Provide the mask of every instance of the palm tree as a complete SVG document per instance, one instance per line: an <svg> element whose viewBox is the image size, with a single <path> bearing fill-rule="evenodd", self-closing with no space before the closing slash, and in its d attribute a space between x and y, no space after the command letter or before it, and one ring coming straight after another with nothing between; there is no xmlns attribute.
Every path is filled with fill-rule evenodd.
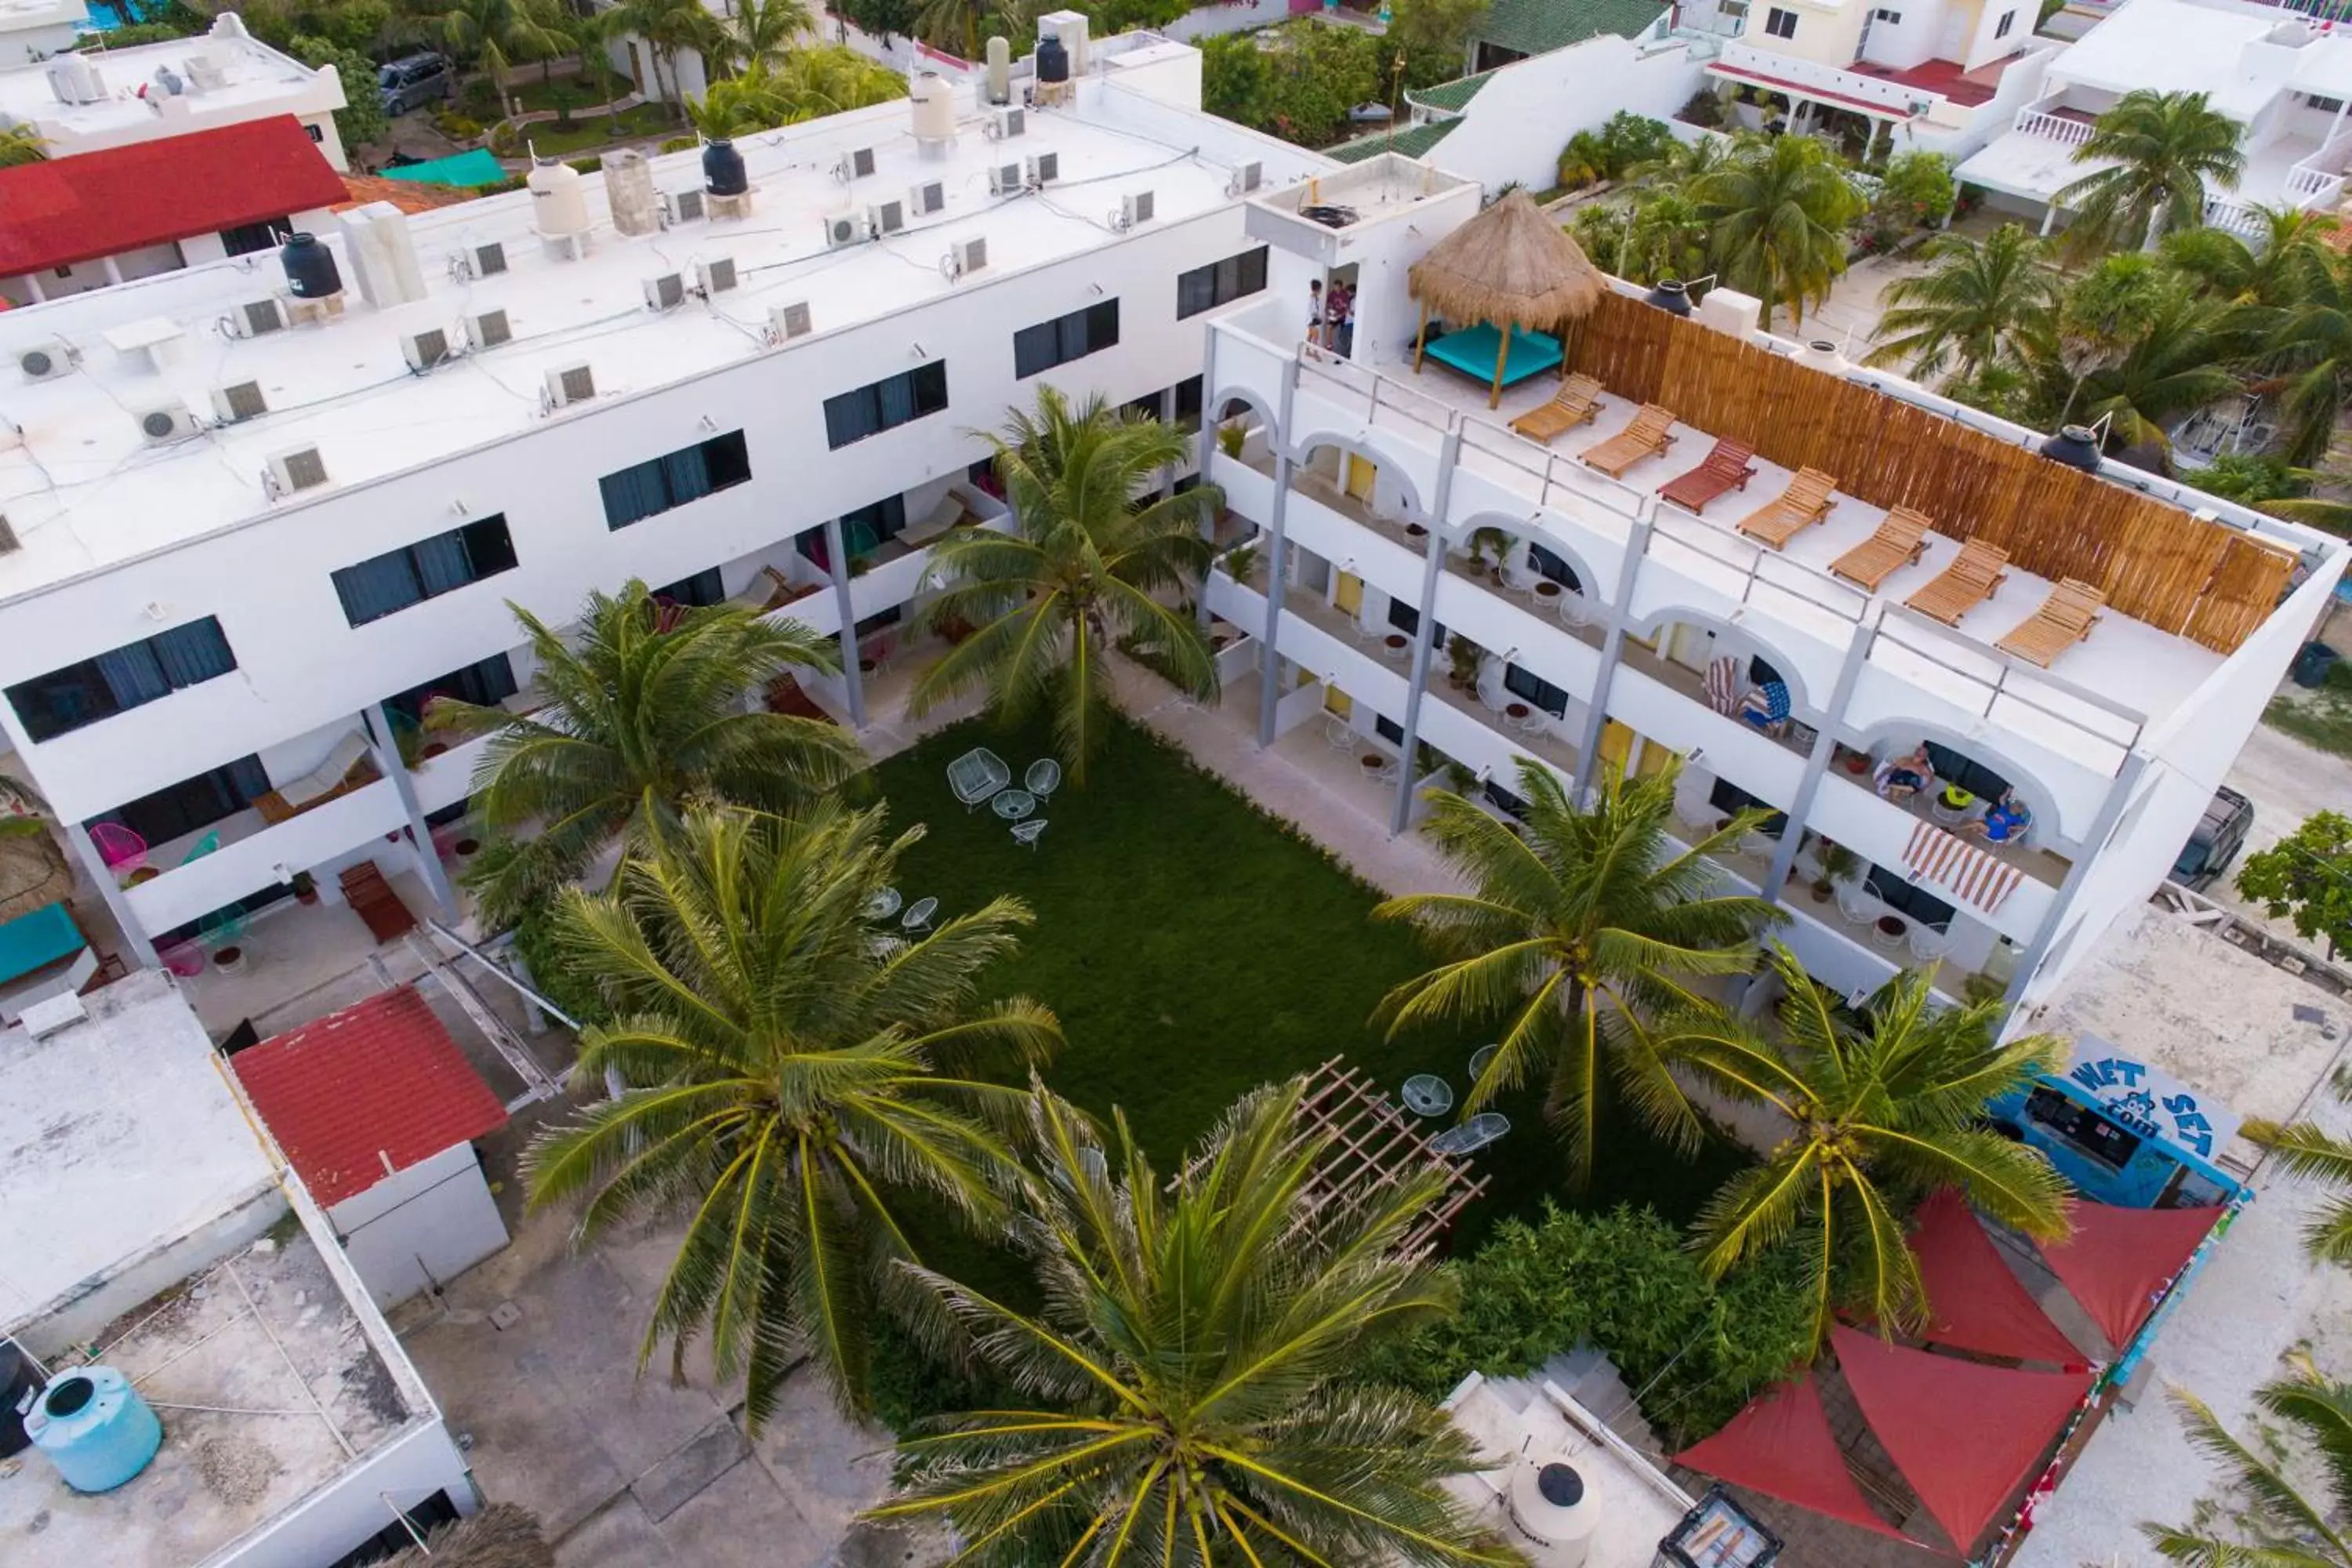
<svg viewBox="0 0 2352 1568"><path fill-rule="evenodd" d="M1152 417L1125 417L1095 395L1075 408L1058 389L1043 386L1034 412L1014 411L1003 432L986 435L1019 526L1012 535L977 530L954 531L938 544L928 581L944 584L924 615L927 627L963 625L979 629L946 652L914 685L911 706L918 717L940 701L982 688L999 718L1016 722L1042 708L1052 712L1056 746L1075 784L1107 736L1112 650L1126 651L1198 700L1213 700L1219 684L1210 647L1195 618L1172 601L1195 591L1212 553L1199 520L1221 503L1214 486L1139 502L1133 499L1185 459L1188 438Z"/></svg>
<svg viewBox="0 0 2352 1568"><path fill-rule="evenodd" d="M2168 428L2193 411L2242 394L2244 386L2228 362L2227 308L2176 289L2169 291L2119 359L2091 370L2080 382L2079 418L2092 422L2111 417L2110 440L2121 447L2168 447Z"/></svg>
<svg viewBox="0 0 2352 1568"><path fill-rule="evenodd" d="M634 579L616 596L591 594L579 615L579 634L570 641L530 613L510 605L530 644L546 707L524 716L440 699L427 719L436 730L493 731L472 785L491 826L509 835L536 823L537 834L490 858L480 889L487 918L503 923L559 885L578 876L621 835L640 839L698 795L782 812L801 807L846 778L863 761L856 739L829 721L740 710L742 699L793 668L836 668L835 644L793 621L768 623L740 605L693 609L671 618Z"/></svg>
<svg viewBox="0 0 2352 1568"><path fill-rule="evenodd" d="M2198 1568L2352 1568L2352 1536L2340 1522L2352 1513L2352 1385L2323 1377L2305 1353L2293 1355L2290 1373L2258 1388L2252 1395L2256 1409L2285 1430L2263 1430L2259 1448L2232 1436L2203 1402L2179 1388L2169 1394L2193 1444L2218 1463L2232 1506L2190 1529L2143 1523L2142 1531L2161 1558ZM2316 1475L2325 1492L2306 1497L2303 1476ZM2302 1440L2303 1457L2292 1455L2284 1441L2289 1432Z"/></svg>
<svg viewBox="0 0 2352 1568"><path fill-rule="evenodd" d="M1619 275L1632 281L1645 283L1666 278L1689 279L1704 272L1710 229L1685 191L1668 186L1637 198L1630 210L1620 254Z"/></svg>
<svg viewBox="0 0 2352 1568"><path fill-rule="evenodd" d="M2047 1240L2066 1235L2068 1185L2041 1152L1979 1124L1986 1104L2063 1065L2065 1044L2053 1036L2026 1035L1995 1044L2003 1007L1997 1000L1940 1009L1931 999L1926 973L1901 971L1868 1000L1857 1020L1809 976L1794 954L1776 942L1769 952L1782 990L1776 1036L1735 1026L1709 1038L1675 1042L1696 1058L1711 1082L1777 1111L1789 1131L1759 1163L1729 1179L1701 1212L1693 1237L1705 1272L1717 1279L1802 1228L1811 1234L1816 1341L1826 1337L1840 1307L1850 1307L1890 1333L1918 1324L1926 1309L1916 1262L1905 1232L1908 1208L1938 1187L1958 1187L1975 1206L2013 1229Z"/></svg>
<svg viewBox="0 0 2352 1568"><path fill-rule="evenodd" d="M773 66L787 57L799 38L815 28L814 14L805 0L730 0L730 8L717 19L711 40L714 62L730 74L749 68Z"/></svg>
<svg viewBox="0 0 2352 1568"><path fill-rule="evenodd" d="M982 30L992 16L1011 24L1018 19L1018 0L919 0L911 30L919 40L968 60L977 58L981 48Z"/></svg>
<svg viewBox="0 0 2352 1568"><path fill-rule="evenodd" d="M2236 123L2210 107L2204 92L2129 91L2098 118L2091 135L2074 152L2074 162L2107 163L2057 191L2053 202L2079 215L2073 232L2077 246L2112 241L2155 251L2167 229L2184 229L2200 224L2210 187L2234 190L2245 164Z"/></svg>
<svg viewBox="0 0 2352 1568"><path fill-rule="evenodd" d="M2263 330L2253 361L2263 389L2275 397L2283 420L2281 449L2290 462L2315 466L2328 452L2352 383L2352 265L2329 253L2315 263L2298 258L2286 283L2277 288L2275 307L2263 313Z"/></svg>
<svg viewBox="0 0 2352 1568"><path fill-rule="evenodd" d="M20 123L0 124L0 169L45 161L47 142L35 125Z"/></svg>
<svg viewBox="0 0 2352 1568"><path fill-rule="evenodd" d="M705 97L689 102L687 114L698 131L709 138L730 137L903 98L909 90L904 75L846 48L827 45L793 50L775 68L755 62L735 76L713 84Z"/></svg>
<svg viewBox="0 0 2352 1568"><path fill-rule="evenodd" d="M2043 246L2017 224L2005 224L1983 241L1949 234L1932 241L1923 255L1934 264L1926 273L1901 278L1889 284L1881 297L1886 309L1876 333L1880 341L1865 362L1876 365L1905 364L1915 377L1941 377L1948 372L1964 380L1974 378L1989 366L2015 359L2020 332L2054 310L2060 294L2059 278L2045 259Z"/></svg>
<svg viewBox="0 0 2352 1568"><path fill-rule="evenodd" d="M828 804L798 823L734 808L698 808L626 862L611 891L564 893L555 934L572 971L603 993L615 1018L583 1031L579 1071L591 1078L613 1069L630 1087L532 1144L528 1162L531 1204L542 1206L585 1194L579 1232L588 1238L648 1209L683 1214L687 1230L652 1309L640 1364L667 1338L677 1373L694 1340L707 1335L719 1377L744 1376L752 1425L764 1421L793 1362L809 1357L847 1410L866 1405L867 1336L874 1313L910 1294L897 1264L917 1258L896 1203L913 1194L994 1227L1009 1152L994 1126L1017 1113L1023 1091L971 1077L995 1058L1037 1061L1059 1041L1053 1015L1025 999L982 1005L975 999L982 973L1013 952L1027 908L1004 897L916 939L878 938L867 910L921 829L885 839L878 808L856 814Z"/></svg>
<svg viewBox="0 0 2352 1568"><path fill-rule="evenodd" d="M1043 1168L1025 1186L1027 1213L1016 1232L1036 1267L1045 1307L1034 1317L933 1272L910 1269L989 1362L1036 1398L1038 1409L983 1411L936 1420L900 1440L904 1488L868 1517L946 1516L981 1564L1055 1561L1111 1568L1128 1561L1209 1568L1220 1549L1234 1563L1506 1564L1518 1560L1465 1516L1437 1484L1480 1464L1468 1440L1426 1402L1350 1376L1360 1352L1452 1310L1459 1286L1400 1247L1441 1184L1428 1175L1328 1199L1311 1183L1323 1146L1295 1138L1301 1084L1258 1090L1234 1105L1172 1184L1154 1171L1119 1122L1117 1147L1107 1151L1076 1112L1040 1090L1031 1110Z"/></svg>
<svg viewBox="0 0 2352 1568"><path fill-rule="evenodd" d="M2166 233L2158 249L2167 265L2195 281L2201 294L2230 304L2277 310L2294 306L2335 289L2336 256L2327 237L2339 225L2332 214L2259 205L2251 209L2264 226L2260 242L2252 244L2228 229L2200 226Z"/></svg>
<svg viewBox="0 0 2352 1568"><path fill-rule="evenodd" d="M1824 300L1845 264L1846 229L1864 206L1862 199L1828 147L1813 137L1786 135L1744 142L1718 169L1694 181L1691 193L1703 220L1713 226L1714 264L1726 283L1760 298L1759 326L1769 330L1776 308L1790 309L1801 329L1805 306Z"/></svg>
<svg viewBox="0 0 2352 1568"><path fill-rule="evenodd" d="M2305 1249L2315 1260L2352 1268L2352 1139L2330 1132L2311 1120L2284 1124L2265 1119L2253 1119L2241 1128L2248 1139L2275 1156L2287 1173L2318 1182L2333 1192L2305 1226ZM2332 1089L2339 1103L2352 1103L2352 1075L2340 1074L2332 1080Z"/></svg>
<svg viewBox="0 0 2352 1568"><path fill-rule="evenodd" d="M1424 831L1475 891L1408 895L1379 905L1374 918L1412 922L1445 962L1390 991L1378 1010L1392 1034L1421 1022L1507 1016L1497 1052L1465 1094L1465 1111L1538 1074L1549 1083L1548 1110L1566 1138L1573 1185L1590 1182L1606 1069L1648 1125L1687 1150L1698 1146L1704 1131L1664 1044L1660 1025L1713 1009L1689 982L1748 972L1757 954L1752 931L1779 914L1759 898L1715 893L1708 857L1727 854L1761 818L1746 812L1676 852L1667 838L1678 765L1640 781L1610 780L1591 811L1578 813L1558 776L1536 761L1520 759L1515 790L1526 803L1524 838L1467 798L1433 790Z"/></svg>
<svg viewBox="0 0 2352 1568"><path fill-rule="evenodd" d="M717 39L719 22L699 0L622 0L599 15L606 37L634 37L643 41L653 55L653 95L669 102L674 115L682 119L686 110L677 68L678 55L690 51L709 55L720 48ZM662 80L667 68L667 87Z"/></svg>
<svg viewBox="0 0 2352 1568"><path fill-rule="evenodd" d="M437 43L463 60L472 61L488 73L503 101L509 70L520 62L562 54L573 45L566 31L550 25L523 0L420 0L418 12L400 31L419 40Z"/></svg>

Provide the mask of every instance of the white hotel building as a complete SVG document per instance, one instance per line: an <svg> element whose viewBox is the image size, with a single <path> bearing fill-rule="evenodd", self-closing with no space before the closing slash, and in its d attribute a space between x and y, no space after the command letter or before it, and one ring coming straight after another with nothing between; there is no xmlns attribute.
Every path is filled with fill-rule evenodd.
<svg viewBox="0 0 2352 1568"><path fill-rule="evenodd" d="M408 220L371 209L329 237L347 287L341 310L290 299L276 257L245 257L0 316L0 726L143 963L227 910L369 858L451 900L438 850L461 831L478 739L425 757L400 733L432 692L527 706L533 677L507 600L560 624L590 591L638 576L684 603L737 597L841 638L845 670L801 689L855 726L868 716L860 661L898 643L940 530L1010 524L988 487L980 435L1045 383L1246 429L1240 458L1201 442L1231 510L1220 537L1263 531L1257 572L1212 576L1204 608L1223 621L1224 717L1360 793L1359 751L1449 758L1496 786L1530 753L1578 784L1684 753L1693 820L1751 797L1853 848L1875 868L1832 909L1802 895L1805 835L1763 840L1722 872L1792 905L1791 938L1822 976L1849 990L1932 954L1956 994L1971 973L2032 994L2160 879L2344 566L2341 543L2194 496L2185 500L2303 559L2292 595L2229 654L2113 615L2049 677L1995 653L1990 638L2040 601L2036 584L2012 578L1990 629L1940 636L1878 599L1836 590L1815 556L1869 530L1858 502L1780 558L1633 488L1587 481L1563 439L1550 457L1502 423L1550 388L1528 383L1491 415L1482 390L1410 372L1405 265L1478 209L1478 187L1397 158L1339 167L1199 111L1199 54L1143 34L1078 47L1071 102L1031 110L1015 135L972 97L856 112L751 139L748 201L707 198L694 155L655 160L649 186L608 173L538 198L517 193ZM2006 782L2034 807L2018 887L1993 910L1957 905L1905 860L1916 817L1832 763L1926 742L1990 794ZM1769 737L1709 707L1704 673L1727 659L1751 683L1766 660L1792 690L1795 723ZM1359 286L1353 364L1301 348L1309 279L1338 273ZM1573 583L1544 605L1464 569L1474 530L1510 538L1510 581ZM148 844L139 880L109 872L90 829L121 823ZM1439 623L1486 649L1475 695L1449 689ZM1402 768L1380 810L1402 832L1430 773ZM1308 183L1357 217L1338 230L1297 216ZM1695 463L1706 441L1687 432L1665 470Z"/></svg>

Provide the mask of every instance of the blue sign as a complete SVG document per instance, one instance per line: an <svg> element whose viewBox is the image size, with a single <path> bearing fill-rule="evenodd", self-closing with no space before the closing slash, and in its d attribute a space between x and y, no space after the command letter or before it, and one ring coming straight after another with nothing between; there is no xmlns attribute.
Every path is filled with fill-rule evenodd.
<svg viewBox="0 0 2352 1568"><path fill-rule="evenodd" d="M2092 1037L2083 1036L2076 1040L2074 1059L2066 1078L2084 1098L2116 1122L2142 1136L2164 1142L2205 1162L2213 1160L2237 1131L2241 1118L2228 1107L2207 1099L2160 1068Z"/></svg>

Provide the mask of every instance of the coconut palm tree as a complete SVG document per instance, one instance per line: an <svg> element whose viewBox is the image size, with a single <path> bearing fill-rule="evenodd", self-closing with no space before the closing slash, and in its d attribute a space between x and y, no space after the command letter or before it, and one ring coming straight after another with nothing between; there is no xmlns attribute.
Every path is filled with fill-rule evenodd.
<svg viewBox="0 0 2352 1568"><path fill-rule="evenodd" d="M397 30L418 41L434 43L488 71L503 101L511 68L525 61L562 55L574 46L567 31L554 26L523 0L419 0L417 13Z"/></svg>
<svg viewBox="0 0 2352 1568"><path fill-rule="evenodd" d="M1586 1185L1592 1169L1606 1073L1654 1130L1685 1148L1696 1148L1704 1131L1662 1040L1684 1013L1713 1011L1691 982L1748 972L1758 952L1752 932L1779 914L1759 898L1715 893L1707 857L1728 854L1762 816L1745 812L1678 852L1668 840L1677 765L1641 780L1611 779L1590 812L1576 811L1559 778L1541 763L1521 758L1513 789L1526 804L1524 838L1465 797L1433 790L1423 831L1474 889L1467 894L1424 893L1393 899L1375 908L1375 919L1412 922L1444 962L1390 991L1377 1013L1393 1033L1423 1022L1505 1018L1497 1052L1465 1096L1465 1111L1532 1077L1549 1082L1548 1110L1566 1140L1572 1185Z"/></svg>
<svg viewBox="0 0 2352 1568"><path fill-rule="evenodd" d="M737 808L698 808L627 860L609 892L563 894L554 934L572 974L601 991L614 1021L583 1030L579 1071L592 1079L612 1069L629 1086L532 1144L526 1163L534 1206L584 1197L578 1227L589 1238L648 1210L681 1215L686 1231L652 1309L640 1364L667 1339L678 1373L694 1341L707 1337L719 1377L743 1377L753 1426L769 1415L783 1375L802 1356L813 1361L845 1409L866 1405L867 1335L875 1312L907 1296L908 1279L896 1266L917 1258L899 1207L910 1194L993 1227L1004 1217L997 1188L1010 1154L995 1126L1017 1114L1023 1091L977 1079L980 1070L1042 1059L1060 1037L1053 1015L1031 1001L978 1002L982 974L1013 952L1027 908L1004 897L918 938L880 937L867 912L921 829L885 837L879 808L856 813L829 803L796 823Z"/></svg>
<svg viewBox="0 0 2352 1568"><path fill-rule="evenodd" d="M2194 280L2201 294L2225 303L2275 310L2294 307L2336 288L2336 254L2327 239L2339 224L2332 214L2257 205L2251 209L2264 226L2259 242L2253 243L2227 229L2200 226L2166 233L2158 249L2165 262L2180 275Z"/></svg>
<svg viewBox="0 0 2352 1568"><path fill-rule="evenodd" d="M606 38L634 37L643 41L653 55L653 96L667 100L677 118L685 116L684 95L678 74L678 56L688 51L708 56L719 50L718 19L698 0L620 0L599 16Z"/></svg>
<svg viewBox="0 0 2352 1568"><path fill-rule="evenodd" d="M2342 1522L2352 1514L2352 1385L2323 1376L2306 1355L2299 1352L2290 1357L2290 1371L2254 1391L2254 1405L2278 1430L2263 1430L2255 1446L2232 1436L2203 1402L2182 1389L2168 1394L2193 1444L2216 1462L2231 1501L2189 1529L2144 1523L2141 1530L2160 1557L2195 1568L2352 1568L2352 1535ZM2316 1479L2323 1489L2308 1493L2306 1476ZM2300 1438L2300 1457L2288 1447L2289 1438Z"/></svg>
<svg viewBox="0 0 2352 1568"><path fill-rule="evenodd" d="M1689 279L1704 272L1710 229L1683 189L1666 186L1636 199L1630 210L1620 253L1619 275L1632 281L1646 283L1662 279Z"/></svg>
<svg viewBox="0 0 2352 1568"><path fill-rule="evenodd" d="M2352 1268L2352 1139L2328 1131L2312 1120L2284 1124L2266 1119L2249 1120L2241 1129L2249 1140L2270 1152L2288 1173L2316 1182L2332 1191L2330 1195L2307 1223L2304 1233L2306 1250L2315 1260ZM2352 1103L2352 1076L2338 1075L2331 1083L2338 1103Z"/></svg>
<svg viewBox="0 0 2352 1568"><path fill-rule="evenodd" d="M2012 361L2021 333L2054 310L2061 291L2059 277L2045 258L2043 246L2017 224L2005 224L1983 240L1948 234L1930 243L1923 256L1933 264L1927 272L1896 279L1881 295L1886 309L1876 332L1879 342L1865 362L1876 365L1905 365L1913 376L1975 378L1988 366Z"/></svg>
<svg viewBox="0 0 2352 1568"><path fill-rule="evenodd" d="M536 832L491 855L478 887L488 918L502 923L561 884L578 876L621 835L641 838L656 825L673 822L688 801L705 796L781 812L801 807L848 777L863 762L855 738L829 721L740 710L743 698L793 668L837 668L835 643L792 621L767 623L740 605L666 612L635 579L615 596L591 594L579 615L579 633L569 640L529 612L511 605L531 647L546 706L523 716L443 699L427 714L431 729L493 731L473 781L474 795L493 828L512 836L536 824Z"/></svg>
<svg viewBox="0 0 2352 1568"><path fill-rule="evenodd" d="M1846 230L1864 204L1830 148L1813 137L1785 135L1745 142L1719 168L1693 181L1690 193L1702 220L1713 226L1713 262L1724 282L1760 298L1759 326L1769 329L1776 310L1786 306L1801 328L1805 306L1823 301L1845 264Z"/></svg>
<svg viewBox="0 0 2352 1568"><path fill-rule="evenodd" d="M713 64L730 74L756 66L773 67L787 58L802 37L815 30L814 12L805 0L730 0L730 8L717 18L710 38Z"/></svg>
<svg viewBox="0 0 2352 1568"><path fill-rule="evenodd" d="M1987 1103L2064 1064L2065 1044L2052 1035L2023 1035L1995 1044L2003 1005L1996 1001L1938 1008L1922 972L1899 972L1853 1016L1811 978L1784 944L1770 943L1769 961L1782 991L1776 1033L1721 1027L1721 1015L1705 1023L1720 1033L1667 1042L1696 1060L1710 1081L1784 1118L1788 1132L1760 1163L1731 1178L1701 1212L1693 1235L1703 1269L1715 1279L1805 1229L1817 1264L1811 1289L1817 1339L1825 1338L1840 1308L1850 1308L1890 1333L1918 1324L1925 1307L1916 1260L1905 1232L1909 1208L1939 1187L1958 1187L1975 1206L2008 1226L2047 1240L2066 1235L2068 1185L2041 1152L1979 1124Z"/></svg>
<svg viewBox="0 0 2352 1568"><path fill-rule="evenodd" d="M1195 591L1212 553L1198 525L1221 501L1214 486L1203 485L1183 494L1136 500L1187 456L1188 437L1154 418L1125 416L1096 395L1075 406L1056 388L1042 386L1034 412L1014 411L1003 432L987 434L1018 531L958 531L936 544L929 581L942 585L924 615L925 626L977 626L919 678L911 696L917 716L942 700L983 689L996 715L1015 722L1042 709L1051 710L1057 750L1073 783L1083 783L1087 763L1104 742L1110 707L1110 653L1123 650L1198 700L1213 700L1219 685L1210 647L1195 618L1174 601Z"/></svg>
<svg viewBox="0 0 2352 1568"><path fill-rule="evenodd" d="M35 125L20 123L0 124L0 169L44 161L47 157L47 142Z"/></svg>
<svg viewBox="0 0 2352 1568"><path fill-rule="evenodd" d="M1019 0L920 0L916 8L911 31L920 41L969 60L977 59L982 47L982 29L992 16L1010 24L1019 20Z"/></svg>
<svg viewBox="0 0 2352 1568"><path fill-rule="evenodd" d="M688 119L706 138L730 137L903 98L909 91L904 75L846 48L827 44L793 50L775 67L754 62L736 75L713 84L707 95L688 104Z"/></svg>
<svg viewBox="0 0 2352 1568"><path fill-rule="evenodd" d="M2261 338L2251 361L2261 386L2273 397L2282 418L2281 450L2291 463L2315 466L2329 451L2352 384L2352 265L2330 253L2315 264L2300 260L2276 292L2276 304L2258 312Z"/></svg>
<svg viewBox="0 0 2352 1568"><path fill-rule="evenodd" d="M1232 1108L1173 1184L1153 1170L1121 1123L1108 1151L1076 1112L1040 1090L1031 1110L1042 1168L1025 1185L1025 1215L1014 1232L1035 1266L1045 1306L1033 1316L933 1272L909 1269L992 1365L1038 1401L1034 1410L990 1410L935 1420L901 1439L902 1492L868 1517L945 1516L966 1544L961 1562L1211 1566L1221 1550L1231 1563L1504 1564L1518 1560L1465 1515L1437 1484L1480 1464L1466 1438L1424 1401L1351 1376L1360 1352L1452 1310L1459 1286L1400 1247L1442 1184L1429 1173L1329 1198L1312 1184L1323 1145L1296 1139L1300 1083L1258 1090Z"/></svg>
<svg viewBox="0 0 2352 1568"><path fill-rule="evenodd" d="M2078 248L2116 243L2155 251L2167 229L2184 229L2200 225L2210 189L2235 190L2245 163L2235 122L2210 108L2204 92L2130 91L2099 116L2090 136L2074 152L2074 162L2109 165L2092 171L2055 193L2053 203L2078 215L2069 236Z"/></svg>
<svg viewBox="0 0 2352 1568"><path fill-rule="evenodd" d="M2109 440L2121 447L2168 447L2168 428L2199 408L2242 395L2244 386L2229 362L2228 308L2176 289L2169 291L2118 358L2091 370L2081 379L2076 411L2081 420L2111 419Z"/></svg>

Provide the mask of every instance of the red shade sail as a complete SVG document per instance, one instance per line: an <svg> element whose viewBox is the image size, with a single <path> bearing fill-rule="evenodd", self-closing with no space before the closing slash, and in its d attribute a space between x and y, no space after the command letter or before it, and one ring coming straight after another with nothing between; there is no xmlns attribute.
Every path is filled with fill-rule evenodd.
<svg viewBox="0 0 2352 1568"><path fill-rule="evenodd" d="M1964 1556L2046 1459L2056 1437L2092 1385L2088 1373L2041 1373L2000 1368L1891 1344L1840 1324L1831 1334L1842 1373L1878 1440L1921 1500Z"/></svg>
<svg viewBox="0 0 2352 1568"><path fill-rule="evenodd" d="M1922 1205L1912 1240L1927 1296L1930 1320L1923 1339L1986 1354L2073 1368L2086 1359L2047 1316L1998 1255L1995 1246L1957 1190L1944 1189Z"/></svg>
<svg viewBox="0 0 2352 1568"><path fill-rule="evenodd" d="M1909 1540L1874 1513L1845 1466L1843 1457L1830 1428L1813 1376L1809 1372L1757 1397L1717 1434L1675 1456L1676 1461L1709 1475L1894 1539Z"/></svg>
<svg viewBox="0 0 2352 1568"><path fill-rule="evenodd" d="M2079 1201L2073 1206L2074 1235L2065 1242L2043 1246L2044 1260L2120 1352L2153 1310L2158 1293L2188 1262L2225 1212L2223 1208L2137 1209Z"/></svg>

